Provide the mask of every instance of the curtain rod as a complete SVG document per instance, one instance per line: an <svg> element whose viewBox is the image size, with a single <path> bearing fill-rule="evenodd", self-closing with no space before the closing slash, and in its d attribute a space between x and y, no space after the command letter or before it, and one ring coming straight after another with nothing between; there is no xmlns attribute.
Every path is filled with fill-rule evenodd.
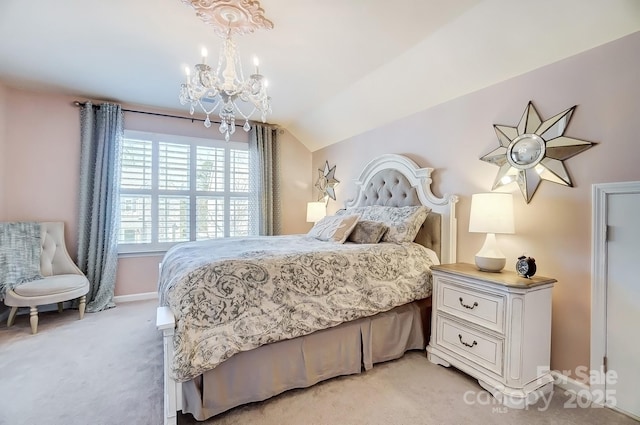
<svg viewBox="0 0 640 425"><path fill-rule="evenodd" d="M127 109L122 108L122 112L128 112L156 116L174 118L189 120L193 122L196 121L204 122L206 120L190 117L181 116L166 114L158 113L143 111ZM78 107L83 106L87 103L86 102L74 101L73 104ZM218 121L211 120L211 122L217 124L222 124ZM91 105L95 108L99 108L100 105ZM241 127L243 125L235 124L236 127Z"/></svg>

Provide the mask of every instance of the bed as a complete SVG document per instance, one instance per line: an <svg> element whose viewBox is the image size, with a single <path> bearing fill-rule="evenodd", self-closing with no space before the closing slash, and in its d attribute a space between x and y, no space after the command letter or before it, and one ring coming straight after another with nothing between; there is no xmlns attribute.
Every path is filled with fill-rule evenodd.
<svg viewBox="0 0 640 425"><path fill-rule="evenodd" d="M429 265L456 261L456 195L435 196L431 190L431 168L419 168L411 159L400 155L388 154L377 158L366 165L356 182L356 196L339 212L348 217L353 212L386 209L396 211L429 208L413 242L370 244L319 242L307 235L248 238L189 243L168 251L161 266L159 286L160 306L157 312L157 328L163 332L164 360L164 424L176 424L178 412L190 413L200 421L243 404L263 400L293 388L303 388L336 376L359 373L377 363L401 357L409 349L423 349L428 342L431 301Z"/></svg>

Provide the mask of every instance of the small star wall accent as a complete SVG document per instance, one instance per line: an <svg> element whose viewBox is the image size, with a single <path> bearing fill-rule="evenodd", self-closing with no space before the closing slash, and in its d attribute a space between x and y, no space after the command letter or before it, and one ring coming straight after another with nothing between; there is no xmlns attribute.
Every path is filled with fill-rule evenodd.
<svg viewBox="0 0 640 425"><path fill-rule="evenodd" d="M335 177L336 166L329 167L328 160L325 164L324 169L318 169L318 179L314 186L320 191L319 201L324 200L328 197L336 201L335 188L339 182Z"/></svg>

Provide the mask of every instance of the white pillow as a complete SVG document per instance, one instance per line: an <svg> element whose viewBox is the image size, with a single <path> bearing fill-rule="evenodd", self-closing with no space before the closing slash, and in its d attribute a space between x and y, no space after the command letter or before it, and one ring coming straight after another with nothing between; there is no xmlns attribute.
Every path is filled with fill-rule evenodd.
<svg viewBox="0 0 640 425"><path fill-rule="evenodd" d="M340 243L344 243L358 222L359 215L344 215L340 216L327 216L318 221L308 233L308 235L320 240L327 241L332 241Z"/></svg>

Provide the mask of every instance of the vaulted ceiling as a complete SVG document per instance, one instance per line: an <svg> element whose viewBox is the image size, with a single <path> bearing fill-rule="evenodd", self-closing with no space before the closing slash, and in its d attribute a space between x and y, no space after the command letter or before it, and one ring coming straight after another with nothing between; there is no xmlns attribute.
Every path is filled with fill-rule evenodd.
<svg viewBox="0 0 640 425"><path fill-rule="evenodd" d="M262 73L268 78L274 113L267 120L287 128L312 151L419 111L589 49L640 30L640 0L260 0L266 16L275 28L236 38L246 70L253 55L260 56ZM199 61L201 47L207 46L210 52L217 52L221 41L195 14L193 9L179 0L1 0L0 5L0 82L14 87L62 92L88 98L110 100L184 114L189 110L178 102L179 85L184 79L183 68Z"/></svg>

